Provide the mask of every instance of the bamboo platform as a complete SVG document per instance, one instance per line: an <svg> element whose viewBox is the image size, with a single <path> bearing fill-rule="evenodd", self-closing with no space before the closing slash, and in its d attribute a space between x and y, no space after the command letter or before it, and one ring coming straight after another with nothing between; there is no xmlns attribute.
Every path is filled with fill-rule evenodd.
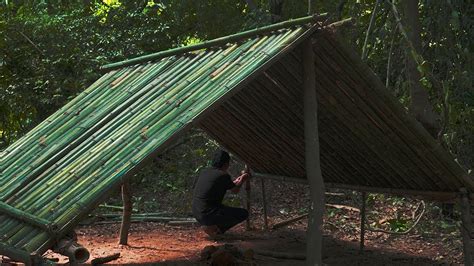
<svg viewBox="0 0 474 266"><path fill-rule="evenodd" d="M257 171L278 176L289 176L305 181L301 42L311 40L315 58L319 122L322 176L327 183L373 188L377 190L391 189L404 193L428 192L434 194L457 193L462 187L474 192L474 182L416 121L407 115L374 74L338 37L332 26L322 25L320 21L323 16L317 15L272 25L195 45L163 52L104 66L105 74L82 93L5 150L0 153L0 254L31 265L62 236L70 231L114 189L191 127L199 126Z"/></svg>

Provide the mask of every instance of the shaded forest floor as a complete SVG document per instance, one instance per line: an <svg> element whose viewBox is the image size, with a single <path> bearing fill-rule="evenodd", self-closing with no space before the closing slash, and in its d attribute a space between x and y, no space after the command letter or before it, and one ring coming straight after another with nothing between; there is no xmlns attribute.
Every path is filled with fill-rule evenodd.
<svg viewBox="0 0 474 266"><path fill-rule="evenodd" d="M226 244L231 244L242 249L251 248L255 250L266 250L297 253L302 254L305 250L305 226L307 221L303 220L287 228L266 232L257 229L247 231L240 225L218 240L210 240L198 227L192 226L178 227L155 223L136 223L132 225L129 241L130 246L119 247L117 243L119 224L85 226L78 228L79 241L91 252L91 258L103 257L115 253L121 253L121 258L110 263L115 265L119 264L170 265L187 265L206 264L200 260L201 250L206 246L211 245L218 246ZM388 238L369 234L366 244L366 249L363 255L359 254L358 243L341 232L330 232L325 229L323 260L327 265L430 265L457 264L461 261L460 250L446 245L440 238L427 238L415 235L391 237ZM255 265L304 265L304 261L298 260L279 259L260 255L256 255L251 262ZM66 258L61 257L60 262L67 262ZM48 257L59 257L55 254L49 254ZM241 265L253 265L249 263Z"/></svg>
<svg viewBox="0 0 474 266"><path fill-rule="evenodd" d="M162 223L132 223L129 240L130 247L118 247L117 243L120 224L91 225L81 226L76 229L80 243L90 250L91 258L100 257L120 252L122 256L112 264L146 264L185 265L205 264L199 261L201 251L205 246L231 244L242 248L288 252L305 253L305 236L307 220L303 219L286 227L269 231L263 231L262 203L259 180L254 180L252 188L252 221L253 230L247 232L241 225L229 232L223 239L216 241L208 239L199 227L191 225L183 226L172 226ZM326 196L327 203L352 206L348 209L326 208L324 227L324 262L329 265L438 265L462 263L462 248L457 221L442 218L440 204L426 202L426 209L419 224L408 235L396 235L367 231L366 236L366 251L363 255L359 254L359 216L360 196L357 192L336 190ZM404 231L409 228L420 211L418 207L420 200L411 198L390 197L379 194L369 194L367 201L367 223L373 227L394 231ZM269 205L269 221L271 225L306 212L308 204L308 188L304 185L275 182L266 182L267 197ZM155 198L162 207L158 209L173 216L189 217L188 204L183 194L178 201L180 193L164 189L156 194L161 196ZM276 259L271 257L256 255L252 263L258 265L304 265L303 261ZM241 203L241 196L229 195L226 200L226 204L237 206ZM140 197L149 198L153 197L144 193Z"/></svg>

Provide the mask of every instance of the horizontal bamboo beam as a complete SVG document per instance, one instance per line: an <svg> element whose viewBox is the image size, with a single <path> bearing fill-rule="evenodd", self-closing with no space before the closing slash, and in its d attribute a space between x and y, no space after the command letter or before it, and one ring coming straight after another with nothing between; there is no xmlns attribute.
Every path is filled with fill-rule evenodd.
<svg viewBox="0 0 474 266"><path fill-rule="evenodd" d="M255 173L257 172L251 174L253 175L251 176L264 179L268 179L286 182L304 184L308 184L308 182L306 178L299 178L283 176L269 174L263 173Z"/></svg>
<svg viewBox="0 0 474 266"><path fill-rule="evenodd" d="M202 49L226 44L244 39L250 37L280 29L287 28L292 26L301 25L322 20L322 19L327 17L327 13L317 15L313 15L291 20L286 21L254 29L231 35L215 39L192 45L181 47L146 55L131 59L105 65L99 69L107 71L141 63L159 59L175 55Z"/></svg>
<svg viewBox="0 0 474 266"><path fill-rule="evenodd" d="M4 255L13 260L16 261L25 263L25 265L31 265L31 258L30 254L26 251L18 249L13 248L0 242L0 255Z"/></svg>
<svg viewBox="0 0 474 266"><path fill-rule="evenodd" d="M408 196L406 195L419 196L432 200L441 201L449 201L453 200L457 198L459 193L454 192L436 191L429 191L411 190L391 188L385 188L365 186L353 185L347 184L331 183L325 182L325 187L330 188L347 189L351 190L367 192L389 194L401 196ZM304 184L308 184L308 183L306 178L299 178L283 176L261 173L253 173L253 176L258 178L275 180L284 182L288 182Z"/></svg>
<svg viewBox="0 0 474 266"><path fill-rule="evenodd" d="M54 229L51 222L42 218L38 217L35 216L31 214L15 208L5 203L1 202L0 203L0 213L4 214L18 220L39 228L51 233Z"/></svg>

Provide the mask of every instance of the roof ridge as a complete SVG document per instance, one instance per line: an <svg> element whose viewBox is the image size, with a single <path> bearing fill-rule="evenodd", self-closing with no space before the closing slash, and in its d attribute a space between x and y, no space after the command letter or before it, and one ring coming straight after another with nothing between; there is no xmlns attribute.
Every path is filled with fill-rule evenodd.
<svg viewBox="0 0 474 266"><path fill-rule="evenodd" d="M175 55L211 47L217 46L255 36L259 34L270 32L285 28L319 21L322 19L327 17L327 13L323 13L321 14L317 14L290 20L257 28L234 34L195 44L187 46L174 48L126 60L108 64L101 66L100 69L107 71L141 63Z"/></svg>

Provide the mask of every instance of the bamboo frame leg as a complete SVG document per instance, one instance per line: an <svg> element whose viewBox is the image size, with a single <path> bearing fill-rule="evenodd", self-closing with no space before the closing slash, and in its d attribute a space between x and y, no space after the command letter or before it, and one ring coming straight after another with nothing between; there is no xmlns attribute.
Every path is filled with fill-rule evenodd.
<svg viewBox="0 0 474 266"><path fill-rule="evenodd" d="M251 230L250 216L251 214L251 184L249 179L248 179L245 184L246 198L245 202L246 204L246 208L249 214L246 220L246 230L249 231ZM245 165L245 172L250 174L250 169L248 165Z"/></svg>
<svg viewBox="0 0 474 266"><path fill-rule="evenodd" d="M311 42L311 37L302 44L303 51L302 55L304 80L303 79L304 93L303 97L304 105L304 128L305 150L305 164L306 176L310 185L311 207L308 222L308 231L306 255L306 264L311 266L318 265L322 265L322 230L324 206L324 183L321 171L318 123L318 105L316 92L315 65L314 55Z"/></svg>
<svg viewBox="0 0 474 266"><path fill-rule="evenodd" d="M247 180L245 184L246 198L246 208L249 214L249 215L246 221L246 229L247 231L251 230L250 216L251 214L251 197L250 195L251 191L250 180Z"/></svg>
<svg viewBox="0 0 474 266"><path fill-rule="evenodd" d="M119 243L121 245L128 245L128 238L129 230L131 222L132 207L131 192L130 183L127 179L122 185L122 190L123 210L122 221L120 230Z"/></svg>
<svg viewBox="0 0 474 266"><path fill-rule="evenodd" d="M362 200L360 212L360 247L359 251L361 255L362 254L364 253L365 239L365 234L366 214L366 192L361 192L361 200Z"/></svg>
<svg viewBox="0 0 474 266"><path fill-rule="evenodd" d="M261 180L262 198L263 205L264 225L264 230L267 231L268 229L268 223L267 208L267 204L265 190L265 182L263 178L259 179Z"/></svg>
<svg viewBox="0 0 474 266"><path fill-rule="evenodd" d="M466 189L462 188L461 191L461 197L460 201L461 209L461 214L462 224L460 229L463 242L464 264L467 265L473 265L473 259L471 239L471 234L472 230L471 226L471 222L470 204L469 195Z"/></svg>

